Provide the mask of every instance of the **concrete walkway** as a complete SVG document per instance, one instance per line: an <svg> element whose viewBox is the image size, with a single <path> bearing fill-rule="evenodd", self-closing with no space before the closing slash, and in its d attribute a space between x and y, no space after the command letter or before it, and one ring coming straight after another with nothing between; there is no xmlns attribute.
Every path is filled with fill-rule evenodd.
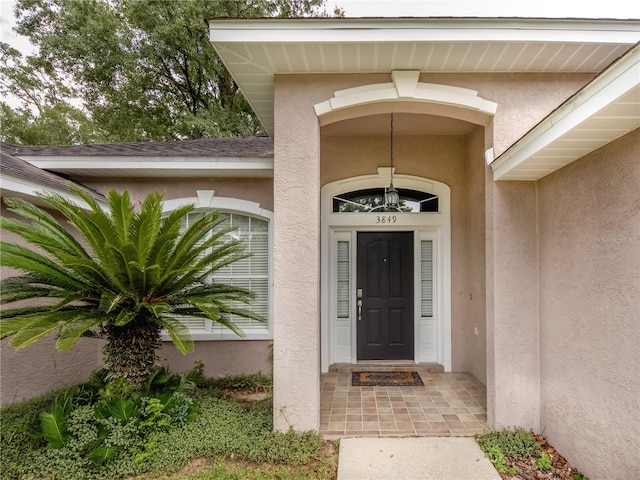
<svg viewBox="0 0 640 480"><path fill-rule="evenodd" d="M338 480L420 480L424 479L435 480L501 480L500 476L472 437L412 437L410 438L345 438L340 440L338 472Z"/></svg>

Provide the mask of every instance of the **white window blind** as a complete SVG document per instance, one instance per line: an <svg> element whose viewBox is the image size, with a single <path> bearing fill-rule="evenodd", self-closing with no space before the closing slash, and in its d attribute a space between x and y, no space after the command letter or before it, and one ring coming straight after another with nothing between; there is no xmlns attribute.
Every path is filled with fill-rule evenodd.
<svg viewBox="0 0 640 480"><path fill-rule="evenodd" d="M350 284L349 280L350 264L349 251L350 249L348 241L337 241L337 318L349 318L350 304L349 300L350 296Z"/></svg>
<svg viewBox="0 0 640 480"><path fill-rule="evenodd" d="M222 229L230 226L235 229L225 237L240 241L249 257L239 260L216 271L212 277L212 281L240 287L251 290L255 297L248 305L240 302L232 306L246 309L261 316L266 321L262 322L229 314L228 319L246 333L256 329L264 330L268 328L269 304L269 240L268 221L236 213L222 213L224 220L216 229ZM189 318L183 320L193 333L228 331L226 327L208 320ZM193 221L199 214L195 213L188 216L187 222Z"/></svg>
<svg viewBox="0 0 640 480"><path fill-rule="evenodd" d="M432 240L423 240L421 243L421 317L433 317L433 244Z"/></svg>

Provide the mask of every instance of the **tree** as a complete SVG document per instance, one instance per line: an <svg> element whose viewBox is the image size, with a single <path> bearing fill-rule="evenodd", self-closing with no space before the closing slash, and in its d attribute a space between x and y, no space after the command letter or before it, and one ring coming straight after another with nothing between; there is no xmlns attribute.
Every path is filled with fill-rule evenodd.
<svg viewBox="0 0 640 480"><path fill-rule="evenodd" d="M151 193L136 212L127 192L119 194L112 190L108 192L109 212L104 211L91 196L78 189L73 189L91 208L84 210L64 197L44 192L40 197L70 223L78 235L78 240L48 212L22 199L5 199L6 206L23 219L0 218L0 227L17 234L31 246L1 241L0 264L20 270L22 274L1 280L2 305L44 298L46 305L19 304L1 312L0 338L11 337L10 346L23 348L49 334L58 333L56 349L69 351L81 336L104 336L107 340L104 353L110 381L122 379L141 387L157 360L156 353L163 328L182 354L193 351L193 343L182 320L186 316L211 319L242 335L229 319L232 314L247 318L259 318L241 305L251 301L252 295L248 290L210 281L213 272L245 256L239 242L225 240L228 229L219 228L222 219L217 212L204 212L187 229L183 228L185 217L193 210L193 206L183 207L162 218L162 194Z"/></svg>
<svg viewBox="0 0 640 480"><path fill-rule="evenodd" d="M64 99L72 96L72 89L59 79L47 73L35 57L24 58L20 52L6 43L0 41L0 92L21 102L20 106L13 108L5 102L0 102L0 124L2 128L0 139L7 142L25 144L49 144L58 145L99 142L106 138L105 132L99 131L82 110Z"/></svg>
<svg viewBox="0 0 640 480"><path fill-rule="evenodd" d="M246 136L264 133L259 121L209 43L206 19L217 17L241 18L318 16L327 14L322 9L325 0L192 0L186 1L164 0L19 0L16 8L17 32L28 37L39 50L34 60L52 78L74 86L73 91L64 92L56 99L77 97L98 131L107 132L110 141L176 140L215 136Z"/></svg>

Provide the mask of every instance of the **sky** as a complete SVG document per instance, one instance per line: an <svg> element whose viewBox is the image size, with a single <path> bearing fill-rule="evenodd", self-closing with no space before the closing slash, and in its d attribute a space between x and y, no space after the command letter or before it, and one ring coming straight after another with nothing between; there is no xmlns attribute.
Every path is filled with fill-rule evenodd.
<svg viewBox="0 0 640 480"><path fill-rule="evenodd" d="M337 4L343 8L347 17L392 17L411 16L415 17L426 16L483 17L529 17L552 18L616 18L621 19L640 18L640 3L636 0L329 0L328 4Z"/></svg>

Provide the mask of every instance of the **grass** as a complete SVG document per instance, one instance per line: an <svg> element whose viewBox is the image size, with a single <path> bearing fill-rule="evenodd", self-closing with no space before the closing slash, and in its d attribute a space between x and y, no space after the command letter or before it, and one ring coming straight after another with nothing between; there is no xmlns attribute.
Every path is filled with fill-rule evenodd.
<svg viewBox="0 0 640 480"><path fill-rule="evenodd" d="M220 380L204 380L192 394L198 405L198 417L186 425L162 432L149 439L143 455L134 455L126 451L117 458L98 467L66 447L55 449L31 438L29 432L33 424L38 422L40 412L50 407L65 394L61 391L3 408L0 412L0 450L2 454L0 477L4 480L41 479L88 480L124 478L193 480L226 479L285 480L310 479L329 480L334 478L337 466L335 445L323 441L316 433L273 432L271 398L267 399L248 407L228 398L227 393L234 389L262 390L271 383L269 377L254 376Z"/></svg>

